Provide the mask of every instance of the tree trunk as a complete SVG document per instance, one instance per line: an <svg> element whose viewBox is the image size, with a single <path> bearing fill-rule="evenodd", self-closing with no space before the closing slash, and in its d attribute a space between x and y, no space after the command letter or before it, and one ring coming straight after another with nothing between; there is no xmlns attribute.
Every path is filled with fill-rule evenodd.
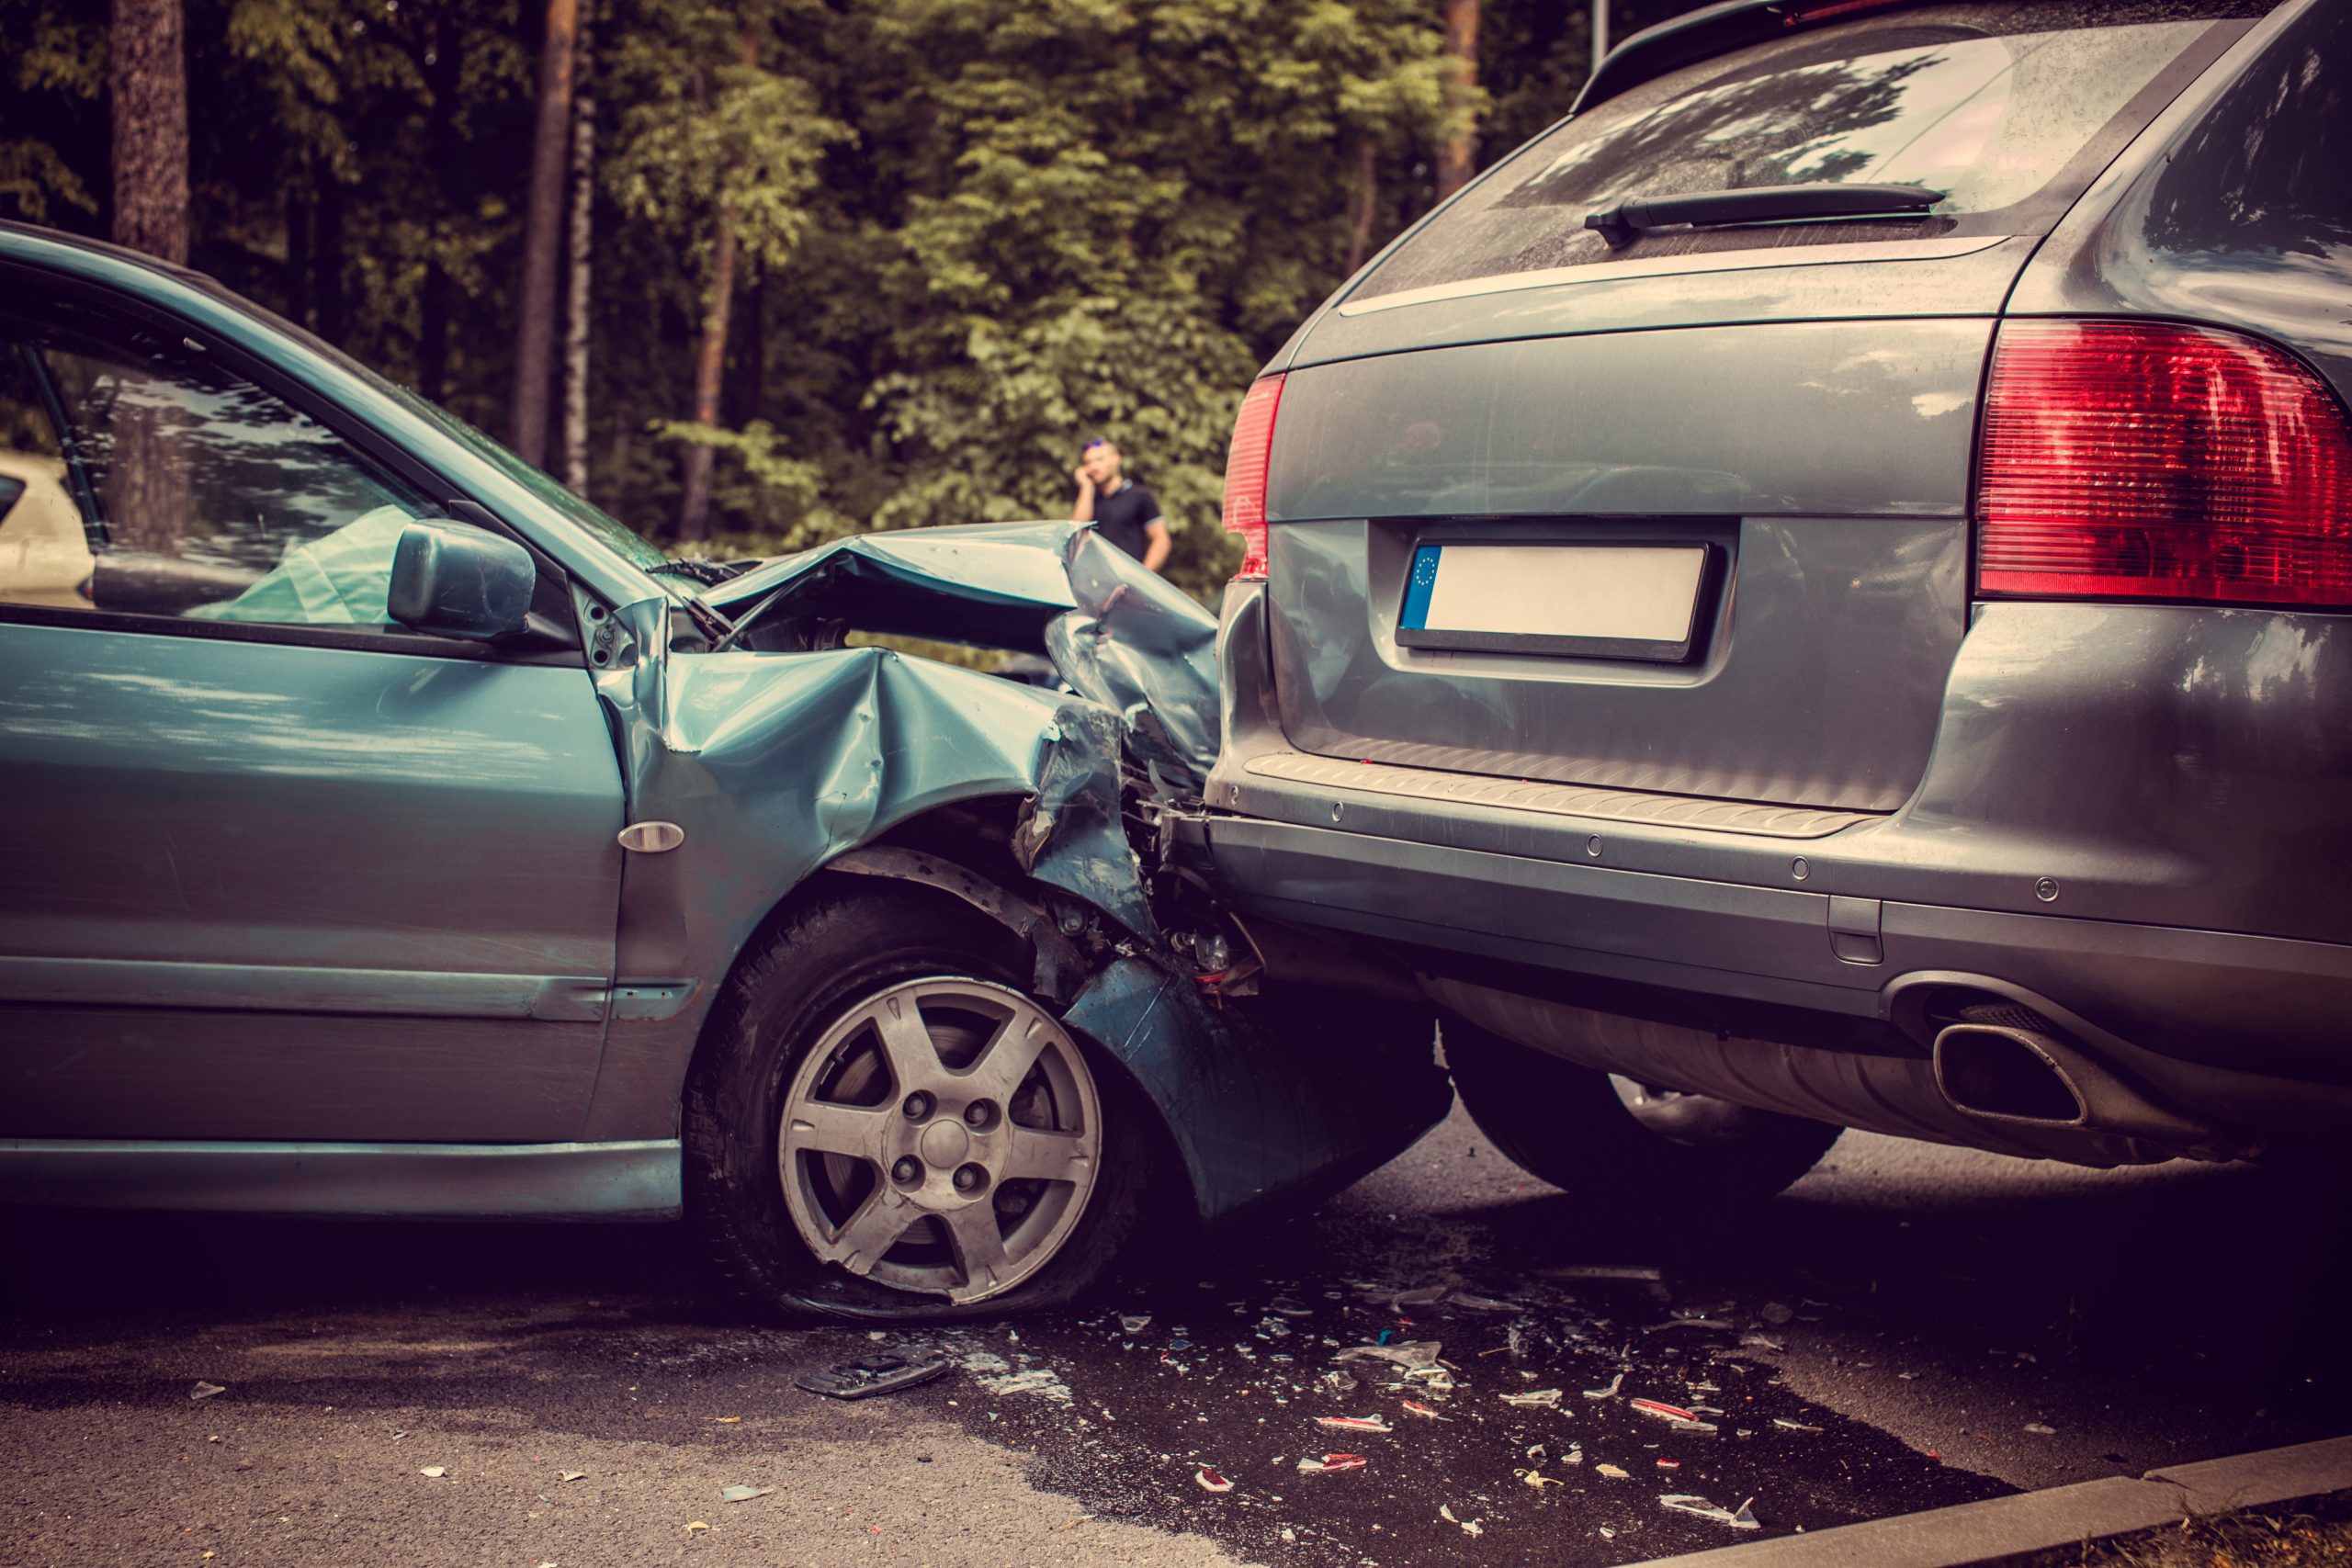
<svg viewBox="0 0 2352 1568"><path fill-rule="evenodd" d="M346 327L344 272L345 192L332 168L322 163L317 197L317 227L311 258L313 270L312 296L316 313L315 332L331 344L342 344Z"/></svg>
<svg viewBox="0 0 2352 1568"><path fill-rule="evenodd" d="M694 382L694 423L716 426L719 418L719 401L737 267L738 244L730 210L722 199L717 218L718 230ZM709 446L695 442L686 449L678 534L680 543L703 543L710 537L709 514L715 453ZM751 24L745 23L740 39L740 58L746 66L758 63L758 38Z"/></svg>
<svg viewBox="0 0 2352 1568"><path fill-rule="evenodd" d="M530 177L525 216L523 267L516 302L516 345L510 446L527 462L545 467L558 305L558 262L561 241L567 156L571 137L571 103L578 0L547 0Z"/></svg>
<svg viewBox="0 0 2352 1568"><path fill-rule="evenodd" d="M694 422L715 426L719 417L718 404L737 263L737 243L730 216L722 210L712 265L711 286L703 322L694 382ZM708 540L711 487L715 453L711 446L698 442L687 446L678 534L680 543L699 543Z"/></svg>
<svg viewBox="0 0 2352 1568"><path fill-rule="evenodd" d="M288 316L300 325L316 327L311 295L312 277L311 254L314 197L289 182L285 193L288 244L285 291Z"/></svg>
<svg viewBox="0 0 2352 1568"><path fill-rule="evenodd" d="M744 426L766 419L767 312L765 300L766 276L756 272L746 292L744 314L750 330L742 353L743 366L738 383L737 413Z"/></svg>
<svg viewBox="0 0 2352 1568"><path fill-rule="evenodd" d="M1477 139L1473 96L1477 84L1477 38L1480 10L1479 0L1444 0L1444 51L1449 57L1445 83L1448 109L1448 132L1438 154L1435 194L1442 202L1469 182L1476 168Z"/></svg>
<svg viewBox="0 0 2352 1568"><path fill-rule="evenodd" d="M428 240L419 310L418 389L427 400L439 403L447 394L455 284L444 257L449 229L447 186L463 152L458 131L458 100L464 76L468 31L463 24L436 11L427 14L424 42L416 63L429 93L429 149L441 177L427 181Z"/></svg>
<svg viewBox="0 0 2352 1568"><path fill-rule="evenodd" d="M1351 277L1360 268L1370 250L1377 202L1378 148L1374 139L1367 135L1360 140L1358 147L1358 188L1351 225L1351 243L1343 272Z"/></svg>
<svg viewBox="0 0 2352 1568"><path fill-rule="evenodd" d="M569 274L565 302L561 456L561 478L568 488L584 498L588 492L588 386L593 269L594 157L594 96L592 77L594 5L591 0L579 27L571 161L571 206L568 242Z"/></svg>
<svg viewBox="0 0 2352 1568"><path fill-rule="evenodd" d="M111 99L113 235L117 243L175 264L187 265L189 252L188 127L184 18L181 0L112 0L108 77Z"/></svg>

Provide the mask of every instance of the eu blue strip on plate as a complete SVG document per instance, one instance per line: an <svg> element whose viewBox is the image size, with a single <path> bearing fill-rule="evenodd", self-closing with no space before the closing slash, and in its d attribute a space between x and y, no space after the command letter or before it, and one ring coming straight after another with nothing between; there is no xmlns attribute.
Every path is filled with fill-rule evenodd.
<svg viewBox="0 0 2352 1568"><path fill-rule="evenodd" d="M1425 630L1430 599L1436 581L1442 547L1431 544L1417 546L1399 625L1403 629Z"/></svg>

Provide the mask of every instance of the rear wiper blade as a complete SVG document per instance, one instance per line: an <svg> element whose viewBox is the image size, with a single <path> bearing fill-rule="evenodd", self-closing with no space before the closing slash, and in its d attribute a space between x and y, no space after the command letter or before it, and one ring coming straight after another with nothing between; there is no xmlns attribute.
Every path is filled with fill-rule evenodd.
<svg viewBox="0 0 2352 1568"><path fill-rule="evenodd" d="M1612 249L1631 243L1641 231L1672 225L1754 222L1823 217L1919 216L1947 194L1915 185L1813 183L1634 197L1587 215L1584 227L1599 231Z"/></svg>

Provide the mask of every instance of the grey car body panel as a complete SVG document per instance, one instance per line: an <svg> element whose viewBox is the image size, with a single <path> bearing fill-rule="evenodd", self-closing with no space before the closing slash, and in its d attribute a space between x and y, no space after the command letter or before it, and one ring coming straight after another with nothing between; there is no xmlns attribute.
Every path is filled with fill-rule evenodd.
<svg viewBox="0 0 2352 1568"><path fill-rule="evenodd" d="M11 900L0 926L0 1194L66 1201L169 1201L290 1213L659 1213L675 1210L681 1086L722 982L768 919L829 863L947 807L976 807L1013 824L1003 890L1016 936L1046 912L1113 991L1159 975L1147 1004L1104 1026L1172 1131L1203 1220L1385 1160L1444 1113L1427 1030L1396 1048L1435 1088L1274 1129L1268 1108L1320 1104L1331 1063L1241 1020L1215 1021L1190 992L1199 972L1162 934L1131 821L1197 783L1215 755L1214 619L1078 524L945 531L778 564L734 608L748 618L767 587L813 622L888 613L1052 656L1075 695L1049 694L875 647L707 651L725 625L592 516L576 516L481 440L208 284L118 252L0 227L0 264L68 278L220 344L252 378L492 527L513 528L568 582L584 646L576 659L498 654L308 628L217 626L0 604L0 753L29 831L0 849ZM662 823L667 850L623 852L617 833ZM1249 1075L1255 1095L1184 1091ZM963 573L983 538L1003 570ZM888 854L861 859L859 876L899 874Z"/></svg>
<svg viewBox="0 0 2352 1568"><path fill-rule="evenodd" d="M2352 397L2352 114L2342 62L2352 42L2352 10L2329 0L2305 0L2273 12L2147 130L2056 227L2021 276L2008 309L2014 314L2138 315L2201 321L2271 337L2312 363L2348 403ZM2332 211L2298 210L2283 197L2290 175L2335 198Z"/></svg>
<svg viewBox="0 0 2352 1568"><path fill-rule="evenodd" d="M540 1220L673 1218L681 1212L680 1145L674 1140L529 1145L368 1144L60 1139L0 1142L0 1201L67 1207L386 1217Z"/></svg>
<svg viewBox="0 0 2352 1568"><path fill-rule="evenodd" d="M1952 659L1928 766L1901 808L1804 840L1694 827L1660 814L1577 816L1540 803L1525 808L1445 790L1462 773L1430 767L1425 790L1350 789L1343 770L1251 766L1255 761L1299 755L1261 675L1236 682L1226 753L1211 781L1210 803L1254 817L1328 828L1338 804L1349 829L1510 855L1832 895L2335 942L2352 932L2352 887L2333 870L2352 861L2352 818L2344 811L2344 779L2352 776L2352 734L2339 717L2352 703L2352 618L2171 605L1999 602L1984 605ZM1228 669L1256 661L1277 673L1261 593L1235 594L1228 614Z"/></svg>
<svg viewBox="0 0 2352 1568"><path fill-rule="evenodd" d="M1913 324L1865 316L1962 317L1983 348L1996 314L2151 315L2252 332L2287 344L2345 393L2352 337L2352 186L2346 186L2345 7L2298 0L2246 30L2133 141L2033 254L2027 239L1962 256L1442 289L1395 303L1336 299L1296 347L1277 423L1270 504L1271 586L1236 585L1220 632L1226 745L1203 811L1181 823L1180 841L1240 908L1373 938L1426 973L1673 1023L1865 1052L1924 1053L1933 995L2003 999L2043 1013L2166 1101L2257 1128L2309 1130L2352 1112L2343 1021L2352 1014L2352 897L2337 872L2352 854L2343 802L2352 770L2352 617L2174 604L1967 603L1968 510L1979 366L1952 367L1967 404L1946 447L1887 452L1851 412L1701 349L1764 321L1903 335ZM1912 534L1914 626L1829 580L1828 507L1792 482L1785 502L1728 502L1730 665L1591 670L1573 661L1396 649L1396 579L1409 541L1448 529L1702 532L1706 485L1744 499L1748 432L1725 425L1729 409L1757 412L1770 472L1815 462L1838 488L1917 455L1918 483L1862 499L1838 527ZM1811 715L1825 681L1808 649L1888 667L1875 727L1864 749L1743 780L1723 760L1766 759ZM1872 810L1800 841L1677 819L1653 803L1677 794ZM1835 631L1766 621L1768 664L1745 709L1703 710L1729 734L1690 721L1743 654L1779 563L1782 610L1815 586L1837 598ZM1607 681L1598 729L1569 722L1558 691ZM1579 818L1570 784L1657 792ZM1532 464L1526 434L1573 402L1549 464ZM1645 516L1627 519L1602 483L1627 484ZM1610 400L1625 400L1660 434L1620 424ZM1345 763L1370 759L1365 788L1351 788ZM1785 537L1777 558L1758 545L1759 524ZM1469 468L1501 474L1488 497Z"/></svg>
<svg viewBox="0 0 2352 1568"><path fill-rule="evenodd" d="M1979 378L1991 333L1990 308L1984 318L1792 321L1670 332L1567 335L1457 346L1295 369L1287 376L1274 434L1267 514L1273 523L1408 516L1627 515L1963 516ZM1837 434L1834 455L1820 449L1825 431Z"/></svg>
<svg viewBox="0 0 2352 1568"><path fill-rule="evenodd" d="M1291 372L1276 427L1269 532L1275 681L1285 730L1301 748L1330 755L1577 784L1838 808L1888 811L1910 795L1926 761L1945 676L1965 621L1969 450L1990 320L1808 322L1470 345ZM1707 541L1722 558L1693 660L1678 665L1401 648L1395 634L1415 545L1430 542ZM1821 451L1821 431L1838 432L1834 457Z"/></svg>
<svg viewBox="0 0 2352 1568"><path fill-rule="evenodd" d="M1519 274L1388 298L1417 302L1391 304L1379 296L1348 300L1320 317L1286 365L1292 370L1383 355L1545 337L1780 322L1791 321L1893 321L1996 313L2035 248L2030 237L1957 239L1771 248L1585 266L1553 275ZM1639 381L1620 389L1638 393Z"/></svg>
<svg viewBox="0 0 2352 1568"><path fill-rule="evenodd" d="M1885 1019L1887 987L1919 973L1992 977L2049 999L2122 1039L2177 1061L2328 1083L2352 1077L2342 1050L2343 1020L2352 1010L2352 945L1885 902L1875 908L1883 959L1872 965L1846 963L1835 948L1828 896L1583 866L1283 823L1206 817L1187 827L1244 909L1395 941L1429 953L1468 955L1563 975L1681 990L1854 1019Z"/></svg>

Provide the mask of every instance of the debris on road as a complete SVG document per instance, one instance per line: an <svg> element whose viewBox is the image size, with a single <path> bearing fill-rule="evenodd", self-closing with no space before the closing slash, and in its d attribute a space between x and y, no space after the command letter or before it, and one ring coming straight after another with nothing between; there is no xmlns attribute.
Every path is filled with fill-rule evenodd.
<svg viewBox="0 0 2352 1568"><path fill-rule="evenodd" d="M1001 1396L1023 1393L1034 1394L1053 1402L1067 1404L1074 1404L1074 1393L1061 1380L1058 1373L1049 1369L1038 1368L997 1377L980 1379L981 1386L989 1392Z"/></svg>
<svg viewBox="0 0 2352 1568"><path fill-rule="evenodd" d="M1710 1519L1734 1529L1746 1530L1760 1529L1760 1523L1752 1512L1752 1498L1747 1499L1736 1510L1729 1510L1713 1504L1703 1497L1691 1495L1668 1494L1661 1495L1659 1501L1662 1506L1671 1510Z"/></svg>
<svg viewBox="0 0 2352 1568"><path fill-rule="evenodd" d="M2023 1429L2026 1433L2040 1436L2050 1436L2056 1435L2056 1428L2037 1421L2026 1424Z"/></svg>
<svg viewBox="0 0 2352 1568"><path fill-rule="evenodd" d="M437 1479L444 1478L447 1473L446 1466L433 1465L420 1468L419 1473L427 1478Z"/></svg>
<svg viewBox="0 0 2352 1568"><path fill-rule="evenodd" d="M1611 1479L1630 1479L1630 1472L1614 1464L1603 1462L1595 1466L1596 1472L1604 1477Z"/></svg>
<svg viewBox="0 0 2352 1568"><path fill-rule="evenodd" d="M559 1476L560 1481L565 1483L574 1482L585 1478L587 1472L583 1471L561 1471Z"/></svg>
<svg viewBox="0 0 2352 1568"><path fill-rule="evenodd" d="M1317 1416L1318 1424L1327 1427L1386 1434L1394 1430L1391 1425L1383 1417L1375 1415L1367 1416Z"/></svg>
<svg viewBox="0 0 2352 1568"><path fill-rule="evenodd" d="M1306 1473L1333 1472L1365 1468L1369 1461L1363 1456L1351 1453L1328 1453L1319 1460L1310 1457L1301 1458L1296 1468Z"/></svg>
<svg viewBox="0 0 2352 1568"><path fill-rule="evenodd" d="M1820 1433L1826 1429L1820 1427L1804 1424L1789 1418L1774 1416L1772 1424L1777 1427L1786 1430L1807 1433Z"/></svg>
<svg viewBox="0 0 2352 1568"><path fill-rule="evenodd" d="M1442 1416L1430 1406L1417 1401L1408 1399L1402 1402L1402 1407L1409 1414L1422 1418L1443 1422L1452 1418Z"/></svg>
<svg viewBox="0 0 2352 1568"><path fill-rule="evenodd" d="M1122 1331L1129 1337L1140 1335L1148 1328L1152 1321L1151 1314L1122 1314L1119 1319Z"/></svg>
<svg viewBox="0 0 2352 1568"><path fill-rule="evenodd" d="M201 1401L214 1397L226 1392L225 1386L200 1380L195 1385L189 1395L190 1402Z"/></svg>
<svg viewBox="0 0 2352 1568"><path fill-rule="evenodd" d="M732 1504L747 1501L774 1494L775 1487L759 1487L747 1484L735 1483L723 1486L719 1495L722 1502Z"/></svg>
<svg viewBox="0 0 2352 1568"><path fill-rule="evenodd" d="M1695 1423L1700 1418L1692 1411L1645 1397L1633 1397L1627 1401L1629 1407L1645 1415L1678 1422Z"/></svg>
<svg viewBox="0 0 2352 1568"><path fill-rule="evenodd" d="M1335 1359L1340 1361L1359 1360L1377 1360L1391 1363L1409 1373L1433 1368L1437 1365L1442 1345L1440 1341L1430 1340L1353 1346L1340 1351Z"/></svg>
<svg viewBox="0 0 2352 1568"><path fill-rule="evenodd" d="M692 1534L697 1532L707 1532L713 1528L706 1522L698 1520L695 1520L687 1523L684 1527L685 1533Z"/></svg>
<svg viewBox="0 0 2352 1568"><path fill-rule="evenodd" d="M1777 1302L1767 1302L1759 1308L1758 1315L1768 1325L1777 1326L1785 1325L1792 1321L1794 1315L1792 1309L1786 1304Z"/></svg>
<svg viewBox="0 0 2352 1568"><path fill-rule="evenodd" d="M1526 1485L1540 1492L1544 1486L1565 1486L1565 1483L1555 1478L1544 1475L1539 1470L1532 1468L1520 1468L1513 1472Z"/></svg>
<svg viewBox="0 0 2352 1568"><path fill-rule="evenodd" d="M882 1352L801 1374L795 1382L803 1390L833 1398L854 1400L888 1393L930 1382L944 1374L951 1363L943 1356L910 1358L891 1352Z"/></svg>
<svg viewBox="0 0 2352 1568"><path fill-rule="evenodd" d="M1556 1387L1514 1393L1505 1393L1499 1396L1503 1403L1524 1408L1557 1408L1562 1397L1562 1391Z"/></svg>
<svg viewBox="0 0 2352 1568"><path fill-rule="evenodd" d="M1198 1467L1195 1477L1197 1484L1212 1494L1225 1494L1233 1490L1234 1483L1213 1467L1204 1464Z"/></svg>
<svg viewBox="0 0 2352 1568"><path fill-rule="evenodd" d="M1603 1387L1597 1389L1589 1389L1582 1391L1586 1399L1599 1401L1618 1397L1625 1374L1622 1370Z"/></svg>

